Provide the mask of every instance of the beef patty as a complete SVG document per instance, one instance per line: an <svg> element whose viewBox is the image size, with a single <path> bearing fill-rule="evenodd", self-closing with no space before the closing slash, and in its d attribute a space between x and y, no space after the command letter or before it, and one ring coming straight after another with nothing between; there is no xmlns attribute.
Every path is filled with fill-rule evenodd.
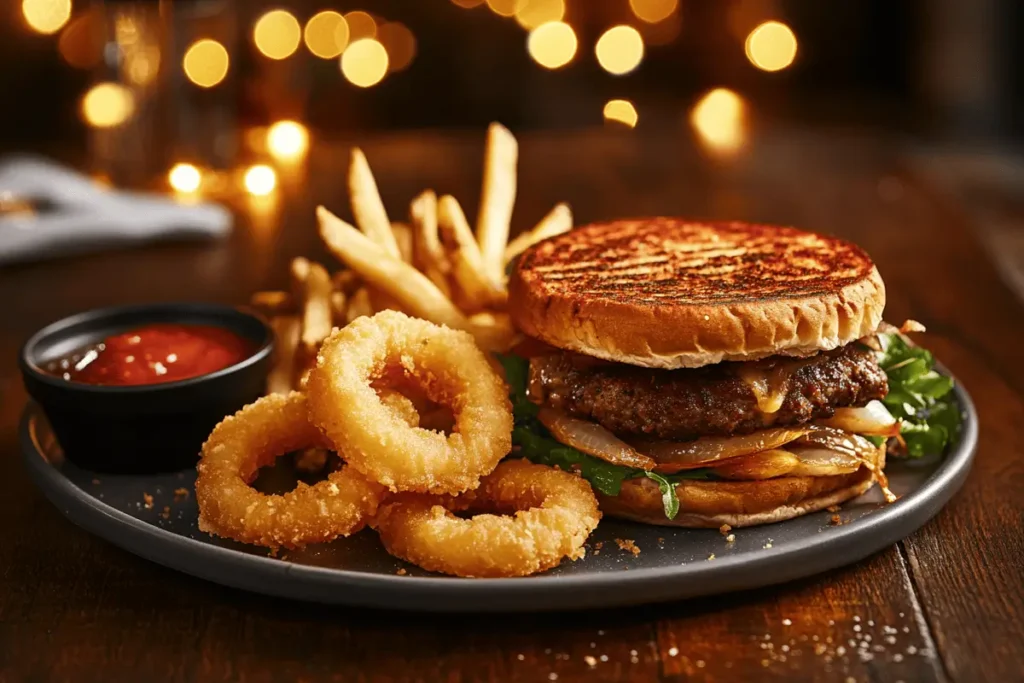
<svg viewBox="0 0 1024 683"><path fill-rule="evenodd" d="M531 359L530 399L595 422L620 435L648 435L670 440L685 440L707 435L727 435L749 433L770 426L796 425L833 415L835 408L864 405L871 400L884 398L888 390L887 378L870 351L855 343L800 360L777 356L754 362L726 362L698 369L660 370L603 362L571 354L548 355ZM775 412L762 412L750 377L772 377L782 400Z"/></svg>

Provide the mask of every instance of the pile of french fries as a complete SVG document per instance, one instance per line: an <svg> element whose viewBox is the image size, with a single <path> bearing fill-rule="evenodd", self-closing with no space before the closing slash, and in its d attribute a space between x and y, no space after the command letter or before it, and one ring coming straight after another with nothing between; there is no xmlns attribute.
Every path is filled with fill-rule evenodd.
<svg viewBox="0 0 1024 683"><path fill-rule="evenodd" d="M316 209L321 238L344 268L332 273L325 265L300 257L291 261L291 291L267 291L254 293L251 304L269 317L276 336L275 360L268 379L268 393L284 393L303 386L321 343L336 328L385 309L400 310L410 315L472 333L482 348L494 351L508 350L518 337L507 313L507 263L535 242L571 230L573 217L567 204L558 204L532 229L510 241L508 237L516 193L518 145L512 133L496 122L488 130L480 206L474 233L458 201L449 194L438 198L433 190L425 190L412 200L407 223L391 222L365 155L357 148L352 151L347 183L356 228L321 206Z"/></svg>

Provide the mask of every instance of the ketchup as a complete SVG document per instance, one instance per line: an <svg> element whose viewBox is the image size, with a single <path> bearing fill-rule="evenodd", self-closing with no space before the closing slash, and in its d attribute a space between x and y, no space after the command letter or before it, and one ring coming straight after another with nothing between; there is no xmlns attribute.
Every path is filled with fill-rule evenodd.
<svg viewBox="0 0 1024 683"><path fill-rule="evenodd" d="M66 380L96 385L119 386L150 385L177 381L208 374L235 364L249 357L255 349L249 341L228 330L219 327L181 324L153 324L112 336L98 344L51 363L47 371Z"/></svg>

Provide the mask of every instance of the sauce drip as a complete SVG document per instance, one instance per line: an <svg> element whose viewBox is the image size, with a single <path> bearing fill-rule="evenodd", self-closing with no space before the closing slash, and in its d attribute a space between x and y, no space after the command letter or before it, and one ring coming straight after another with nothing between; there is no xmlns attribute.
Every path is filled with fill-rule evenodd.
<svg viewBox="0 0 1024 683"><path fill-rule="evenodd" d="M181 324L153 324L111 336L100 343L49 364L45 370L51 374L69 381L108 386L134 386L167 383L205 375L241 362L254 352L253 344L231 331L219 327Z"/></svg>

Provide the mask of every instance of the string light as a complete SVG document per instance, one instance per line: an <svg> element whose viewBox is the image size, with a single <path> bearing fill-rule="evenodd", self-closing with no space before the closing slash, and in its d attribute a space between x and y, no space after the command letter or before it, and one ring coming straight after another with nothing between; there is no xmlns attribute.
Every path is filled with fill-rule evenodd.
<svg viewBox="0 0 1024 683"><path fill-rule="evenodd" d="M528 30L535 29L548 22L558 22L563 19L566 9L564 0L524 0L515 10L515 19L523 28Z"/></svg>
<svg viewBox="0 0 1024 683"><path fill-rule="evenodd" d="M306 46L312 54L323 59L331 59L337 57L343 52L349 41L349 32L347 23L340 13L329 10L325 10L318 13L308 20L304 30L304 38Z"/></svg>
<svg viewBox="0 0 1024 683"><path fill-rule="evenodd" d="M22 13L27 24L36 32L47 35L57 32L68 22L71 14L71 0L22 0Z"/></svg>
<svg viewBox="0 0 1024 683"><path fill-rule="evenodd" d="M89 125L99 128L107 128L119 126L131 117L134 112L135 105L134 98L130 90L120 84L109 82L104 82L96 85L86 92L81 103L81 112L84 119Z"/></svg>
<svg viewBox="0 0 1024 683"><path fill-rule="evenodd" d="M716 88L703 96L693 108L690 118L691 123L703 143L713 151L728 153L736 150L742 145L744 138L744 101L735 91L724 88Z"/></svg>
<svg viewBox="0 0 1024 683"><path fill-rule="evenodd" d="M797 51L797 40L795 34L786 24L776 21L767 21L756 27L747 37L745 44L745 50L748 60L756 67L765 71L772 72L781 70L789 66L794 61Z"/></svg>
<svg viewBox="0 0 1024 683"><path fill-rule="evenodd" d="M282 60L292 55L298 49L302 32L298 20L289 12L285 10L271 10L258 19L253 30L253 39L258 50L266 57L277 60Z"/></svg>
<svg viewBox="0 0 1024 683"><path fill-rule="evenodd" d="M634 128L638 121L638 114L633 103L628 100L620 99L608 100L604 107L603 114L606 121L614 121L625 125L630 128Z"/></svg>
<svg viewBox="0 0 1024 683"><path fill-rule="evenodd" d="M512 17L525 5L527 0L486 0L487 6L496 14L503 17Z"/></svg>
<svg viewBox="0 0 1024 683"><path fill-rule="evenodd" d="M602 68L614 75L624 75L634 70L641 62L644 52L643 40L639 32L631 26L620 25L609 29L598 39L595 50L598 61Z"/></svg>
<svg viewBox="0 0 1024 683"><path fill-rule="evenodd" d="M194 43L186 50L183 60L183 69L188 79L200 87L209 88L219 84L225 77L228 71L230 61L226 48L216 40L210 39L200 39Z"/></svg>
<svg viewBox="0 0 1024 683"><path fill-rule="evenodd" d="M573 59L576 53L578 44L576 35L572 27L563 22L553 21L542 25L530 32L527 43L528 52L535 61L542 66L549 69L556 69L566 65Z"/></svg>
<svg viewBox="0 0 1024 683"><path fill-rule="evenodd" d="M388 55L390 72L401 72L410 65L415 57L417 48L415 36L405 25L399 22L388 22L379 27L377 33L377 39L384 47Z"/></svg>
<svg viewBox="0 0 1024 683"><path fill-rule="evenodd" d="M199 188L202 181L202 175L199 169L191 163L178 163L171 168L168 174L168 180L169 184L174 190L184 193L195 193Z"/></svg>
<svg viewBox="0 0 1024 683"><path fill-rule="evenodd" d="M353 42L365 38L375 38L377 34L377 24L373 16L366 12L356 10L343 15L345 20L348 32L348 41Z"/></svg>
<svg viewBox="0 0 1024 683"><path fill-rule="evenodd" d="M630 5L633 12L639 19L648 23L654 24L662 21L666 19L677 11L679 6L678 0L630 0Z"/></svg>
<svg viewBox="0 0 1024 683"><path fill-rule="evenodd" d="M277 159L283 161L293 161L305 156L309 146L309 133L305 126L297 122L289 120L283 120L275 123L268 128L266 136L266 147L270 154Z"/></svg>
<svg viewBox="0 0 1024 683"><path fill-rule="evenodd" d="M374 85L381 81L387 72L389 60L387 51L380 42L372 38L365 38L352 42L341 56L341 70L346 79L351 83L359 87L366 88Z"/></svg>
<svg viewBox="0 0 1024 683"><path fill-rule="evenodd" d="M250 167L246 172L244 176L244 185L248 193L255 196L264 196L270 194L276 188L277 182L277 177L275 171L269 166L262 164L258 164Z"/></svg>

